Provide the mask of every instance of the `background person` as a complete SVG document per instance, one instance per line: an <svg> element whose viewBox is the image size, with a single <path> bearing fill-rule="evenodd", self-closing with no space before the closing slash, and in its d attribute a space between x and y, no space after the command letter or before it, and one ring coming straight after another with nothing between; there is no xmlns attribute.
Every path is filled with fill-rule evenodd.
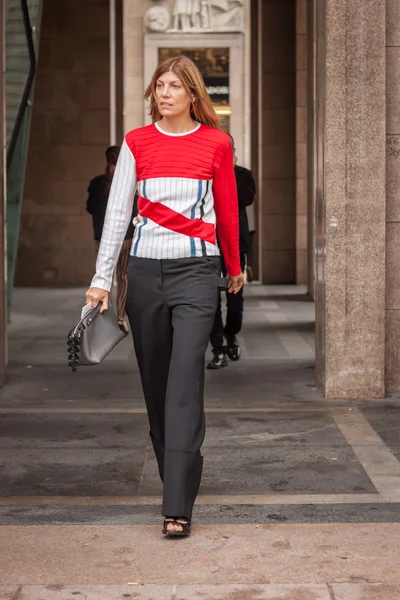
<svg viewBox="0 0 400 600"><path fill-rule="evenodd" d="M241 330L243 318L243 288L235 295L227 294L227 304L226 323L224 328L223 323L221 301L221 293L219 293L218 305L210 338L214 356L208 365L207 369L219 369L228 366L227 354L231 360L236 361L240 359L240 348L236 336ZM233 162L237 188L240 238L240 254L241 268L243 272L246 265L246 256L250 249L250 243L249 228L246 208L253 203L256 191L255 181L251 171L243 167L237 165L237 157L233 137L230 135L233 151ZM221 260L222 273L226 275L226 266L222 255ZM224 336L226 340L226 346L224 342Z"/></svg>
<svg viewBox="0 0 400 600"><path fill-rule="evenodd" d="M163 485L164 535L186 535L190 534L193 505L199 489L204 459L200 450L205 436L204 387L205 355L217 305L217 285L220 268L219 250L216 241L216 226L228 273L230 293L237 294L243 285L243 274L240 267L237 198L230 137L218 128L218 119L198 68L185 55L165 60L157 68L144 97L149 100L153 124L128 132L123 143L112 185L96 267L96 273L87 294L87 301L104 303L101 310L107 310L113 272L125 232L130 220L136 187L139 194L136 227L128 273L129 281L127 307L150 424L150 433Z"/></svg>
<svg viewBox="0 0 400 600"><path fill-rule="evenodd" d="M98 252L102 235L109 195L115 169L120 151L120 146L109 146L105 152L106 160L106 166L105 173L97 176L90 181L88 189L88 197L86 205L87 212L92 215L93 229L96 248L96 253ZM126 232L117 263L116 269L117 285L117 318L120 329L126 333L129 332L125 318L125 308L127 295L128 281L127 271L134 230L134 226L132 220L137 211L135 203L131 221Z"/></svg>

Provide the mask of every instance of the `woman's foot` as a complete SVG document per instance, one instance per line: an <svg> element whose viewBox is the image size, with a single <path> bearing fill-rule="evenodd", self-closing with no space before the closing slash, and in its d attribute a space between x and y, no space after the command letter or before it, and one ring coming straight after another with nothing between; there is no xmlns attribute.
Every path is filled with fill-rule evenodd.
<svg viewBox="0 0 400 600"><path fill-rule="evenodd" d="M124 319L118 319L118 325L121 331L127 335L129 332L129 330L127 325Z"/></svg>
<svg viewBox="0 0 400 600"><path fill-rule="evenodd" d="M191 532L191 520L184 517L165 517L164 522L162 533L167 536L178 536L182 537L189 536Z"/></svg>

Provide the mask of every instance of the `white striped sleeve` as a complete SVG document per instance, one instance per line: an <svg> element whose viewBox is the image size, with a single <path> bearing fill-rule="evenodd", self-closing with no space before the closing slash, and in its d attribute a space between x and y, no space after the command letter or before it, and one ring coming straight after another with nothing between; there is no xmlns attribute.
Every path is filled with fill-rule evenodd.
<svg viewBox="0 0 400 600"><path fill-rule="evenodd" d="M110 191L104 225L96 265L96 273L91 283L91 287L96 287L110 291L112 284L112 277L129 224L132 213L137 180L135 159L125 139L121 148Z"/></svg>

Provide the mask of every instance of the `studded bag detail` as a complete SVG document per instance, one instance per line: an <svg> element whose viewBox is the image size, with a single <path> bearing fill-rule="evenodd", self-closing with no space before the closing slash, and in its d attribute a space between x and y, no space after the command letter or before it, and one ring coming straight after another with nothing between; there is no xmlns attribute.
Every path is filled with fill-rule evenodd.
<svg viewBox="0 0 400 600"><path fill-rule="evenodd" d="M99 364L126 335L119 327L112 305L109 303L108 309L100 314L101 302L96 307L89 310L80 320L70 332L67 339L68 355L68 366L76 373L78 366L85 366Z"/></svg>

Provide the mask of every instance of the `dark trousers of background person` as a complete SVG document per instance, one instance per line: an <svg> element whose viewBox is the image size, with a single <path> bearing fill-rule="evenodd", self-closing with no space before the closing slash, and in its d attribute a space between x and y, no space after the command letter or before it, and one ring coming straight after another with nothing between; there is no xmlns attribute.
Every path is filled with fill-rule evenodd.
<svg viewBox="0 0 400 600"><path fill-rule="evenodd" d="M223 321L221 299L221 293L219 293L218 303L210 338L211 343L214 353L220 353L225 352L224 336L229 339L233 339L240 331L242 327L243 317L243 306L244 302L243 293L243 286L237 294L230 293L226 293L227 301L226 323L224 328ZM244 272L246 261L246 255L242 253L240 254L242 272ZM226 276L226 270L224 262L221 255L221 266L223 275Z"/></svg>
<svg viewBox="0 0 400 600"><path fill-rule="evenodd" d="M125 316L125 310L128 287L128 269L130 253L132 245L132 239L128 239L123 242L117 264L116 268L117 288L117 319L120 321L124 320ZM96 240L96 254L99 249L100 241Z"/></svg>
<svg viewBox="0 0 400 600"><path fill-rule="evenodd" d="M134 257L130 258L128 273L129 282L126 309L130 324L146 402L152 441L163 486L163 515L190 518L201 480L203 461L200 450L205 436L204 388L205 355L217 305L218 294L217 283L220 267L220 257L210 257L160 260Z"/></svg>
<svg viewBox="0 0 400 600"><path fill-rule="evenodd" d="M249 234L249 244L250 248L248 253L246 255L246 266L253 267L253 265L254 243L255 231L250 231Z"/></svg>

